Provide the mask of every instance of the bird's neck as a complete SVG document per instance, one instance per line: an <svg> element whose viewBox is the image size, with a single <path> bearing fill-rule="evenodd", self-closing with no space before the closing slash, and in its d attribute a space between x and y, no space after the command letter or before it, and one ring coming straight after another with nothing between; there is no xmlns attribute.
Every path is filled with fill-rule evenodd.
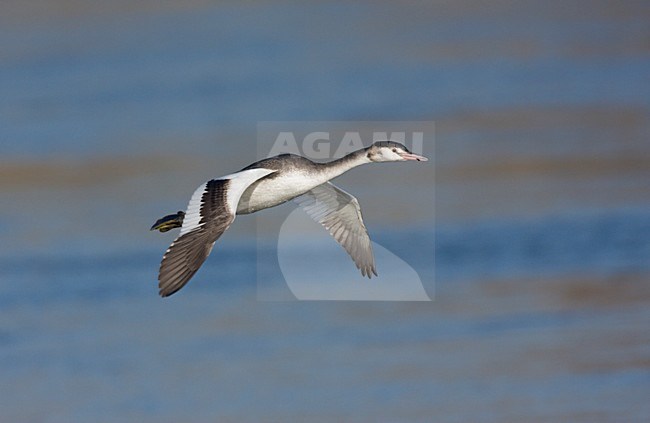
<svg viewBox="0 0 650 423"><path fill-rule="evenodd" d="M321 164L321 172L327 181L337 177L351 169L364 164L371 163L366 153L366 149L362 149L351 153L339 159L334 160L330 162Z"/></svg>

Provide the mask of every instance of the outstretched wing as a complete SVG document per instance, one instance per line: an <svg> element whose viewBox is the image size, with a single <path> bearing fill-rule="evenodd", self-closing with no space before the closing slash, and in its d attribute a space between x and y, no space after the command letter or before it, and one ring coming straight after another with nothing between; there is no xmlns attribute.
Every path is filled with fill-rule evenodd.
<svg viewBox="0 0 650 423"><path fill-rule="evenodd" d="M329 232L351 257L363 276L372 277L372 273L377 276L371 242L363 221L359 204L355 197L332 184L327 182L312 189L294 200L310 217L325 227Z"/></svg>
<svg viewBox="0 0 650 423"><path fill-rule="evenodd" d="M198 270L210 253L216 240L227 230L235 218L238 203L244 191L253 183L259 179L276 171L262 168L258 168L243 171L217 179L206 182L197 189L192 196L187 209L179 237L174 240L164 255L160 265L159 278L159 292L161 296L166 297L180 290Z"/></svg>

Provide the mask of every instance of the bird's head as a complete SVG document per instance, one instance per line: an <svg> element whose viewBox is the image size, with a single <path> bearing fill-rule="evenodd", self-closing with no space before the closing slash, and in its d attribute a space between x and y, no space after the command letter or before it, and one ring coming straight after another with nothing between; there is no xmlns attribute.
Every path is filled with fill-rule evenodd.
<svg viewBox="0 0 650 423"><path fill-rule="evenodd" d="M392 141L379 141L374 143L367 150L367 156L370 161L375 162L407 161L429 161L426 157L411 153L405 145Z"/></svg>

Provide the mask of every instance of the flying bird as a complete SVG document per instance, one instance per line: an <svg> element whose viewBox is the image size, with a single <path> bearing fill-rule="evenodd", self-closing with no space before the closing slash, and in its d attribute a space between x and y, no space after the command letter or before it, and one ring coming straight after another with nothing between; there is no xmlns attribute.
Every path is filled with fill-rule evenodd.
<svg viewBox="0 0 650 423"><path fill-rule="evenodd" d="M371 242L364 224L359 203L355 197L334 185L329 181L355 167L370 163L405 161L427 161L427 158L410 152L404 145L391 141L380 141L328 163L317 163L299 155L283 154L258 161L235 173L205 182L193 193L186 210L160 218L150 229L164 232L180 227L180 234L171 244L163 256L159 271L159 294L164 297L170 296L179 290L193 277L210 253L215 243L234 221L236 215L249 214L293 200L313 219L322 225L348 253L363 276L377 275Z"/></svg>

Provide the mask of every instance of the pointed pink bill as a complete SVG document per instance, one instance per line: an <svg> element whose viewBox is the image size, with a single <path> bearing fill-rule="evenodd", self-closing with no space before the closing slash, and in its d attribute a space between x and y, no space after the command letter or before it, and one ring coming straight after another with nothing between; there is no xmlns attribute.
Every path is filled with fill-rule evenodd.
<svg viewBox="0 0 650 423"><path fill-rule="evenodd" d="M428 158L416 154L410 153L399 153L402 158L406 160L419 161L428 161Z"/></svg>

